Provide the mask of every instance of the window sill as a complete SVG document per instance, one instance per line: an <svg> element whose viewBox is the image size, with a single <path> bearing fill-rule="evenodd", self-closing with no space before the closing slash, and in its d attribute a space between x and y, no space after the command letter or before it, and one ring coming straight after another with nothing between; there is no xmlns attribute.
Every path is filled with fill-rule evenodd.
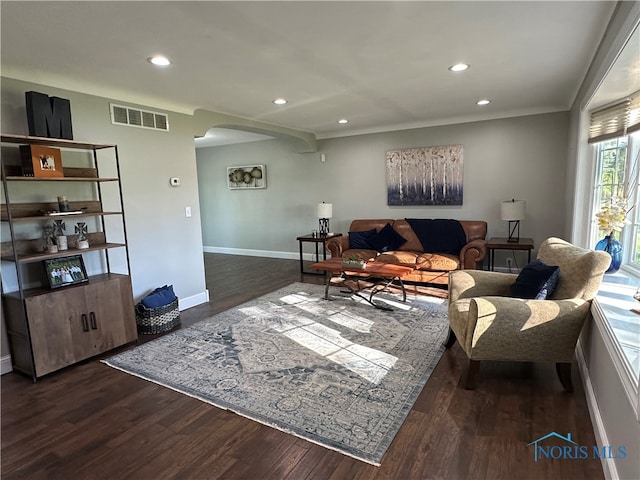
<svg viewBox="0 0 640 480"><path fill-rule="evenodd" d="M592 305L592 313L597 327L600 331L629 398L638 416L638 389L640 378L640 315L631 311L631 309L640 309L640 303L632 298L640 280L625 272L620 271L614 274L606 274L596 297Z"/></svg>

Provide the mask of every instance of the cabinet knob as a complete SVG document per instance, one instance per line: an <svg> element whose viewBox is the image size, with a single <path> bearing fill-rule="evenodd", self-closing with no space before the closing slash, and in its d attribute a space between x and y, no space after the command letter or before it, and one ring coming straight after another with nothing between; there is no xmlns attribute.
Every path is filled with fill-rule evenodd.
<svg viewBox="0 0 640 480"><path fill-rule="evenodd" d="M87 315L83 313L81 316L82 325L84 333L89 331L89 326L88 322Z"/></svg>
<svg viewBox="0 0 640 480"><path fill-rule="evenodd" d="M91 311L89 315L90 320L91 328L95 330L97 329L97 324L95 312Z"/></svg>

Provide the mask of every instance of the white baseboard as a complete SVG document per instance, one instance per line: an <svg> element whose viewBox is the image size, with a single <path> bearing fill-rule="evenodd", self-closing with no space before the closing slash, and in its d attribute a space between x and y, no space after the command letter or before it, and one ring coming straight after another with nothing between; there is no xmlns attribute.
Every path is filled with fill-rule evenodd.
<svg viewBox="0 0 640 480"><path fill-rule="evenodd" d="M202 304L209 302L209 292L206 288L205 291L195 295L189 297L183 298L179 298L178 302L179 310L181 311Z"/></svg>
<svg viewBox="0 0 640 480"><path fill-rule="evenodd" d="M273 258L287 259L300 260L299 252L293 252L271 251L248 249L244 249L220 247L204 246L202 250L206 253L217 253L235 255L240 255ZM311 253L303 253L303 260L315 261L315 254ZM319 256L322 256L321 251ZM326 253L329 257L329 252Z"/></svg>
<svg viewBox="0 0 640 480"><path fill-rule="evenodd" d="M0 358L0 375L3 375L12 371L12 365L11 356L7 355Z"/></svg>
<svg viewBox="0 0 640 480"><path fill-rule="evenodd" d="M605 445L612 445L609 441L602 417L600 412L583 351L581 339L579 339L576 350L576 357L577 363L581 376L589 411L593 426L597 444L600 449ZM610 480L618 480L619 478L614 459L610 458L602 458L601 461L605 479Z"/></svg>

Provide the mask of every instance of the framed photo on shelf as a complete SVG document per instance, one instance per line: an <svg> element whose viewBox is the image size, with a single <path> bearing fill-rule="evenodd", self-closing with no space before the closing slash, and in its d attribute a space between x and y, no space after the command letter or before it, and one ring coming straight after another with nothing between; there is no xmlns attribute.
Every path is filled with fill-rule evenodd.
<svg viewBox="0 0 640 480"><path fill-rule="evenodd" d="M237 166L227 167L227 173L228 189L262 189L266 188L266 176L265 165L250 165L246 166Z"/></svg>
<svg viewBox="0 0 640 480"><path fill-rule="evenodd" d="M73 256L62 257L43 261L49 285L52 289L89 281L83 260L82 255L71 255Z"/></svg>
<svg viewBox="0 0 640 480"><path fill-rule="evenodd" d="M23 176L43 177L62 177L64 176L60 149L35 145L21 145L20 150Z"/></svg>

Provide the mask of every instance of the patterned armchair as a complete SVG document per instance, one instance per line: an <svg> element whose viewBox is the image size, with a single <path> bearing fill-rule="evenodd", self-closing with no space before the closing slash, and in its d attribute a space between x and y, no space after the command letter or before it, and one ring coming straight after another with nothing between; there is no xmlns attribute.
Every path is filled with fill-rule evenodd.
<svg viewBox="0 0 640 480"><path fill-rule="evenodd" d="M572 392L571 369L576 343L584 323L590 313L591 302L596 294L611 259L608 253L583 249L558 238L549 238L540 246L537 258L546 264L559 266L559 277L556 289L547 300L532 300L509 297L511 287L518 275L512 274L474 270L463 270L451 272L449 280L449 301L448 314L450 325L449 337L445 344L448 349L457 340L469 358L469 363L464 381L465 389L473 388L480 360L497 360L531 362L554 362L559 379L566 391Z"/></svg>

